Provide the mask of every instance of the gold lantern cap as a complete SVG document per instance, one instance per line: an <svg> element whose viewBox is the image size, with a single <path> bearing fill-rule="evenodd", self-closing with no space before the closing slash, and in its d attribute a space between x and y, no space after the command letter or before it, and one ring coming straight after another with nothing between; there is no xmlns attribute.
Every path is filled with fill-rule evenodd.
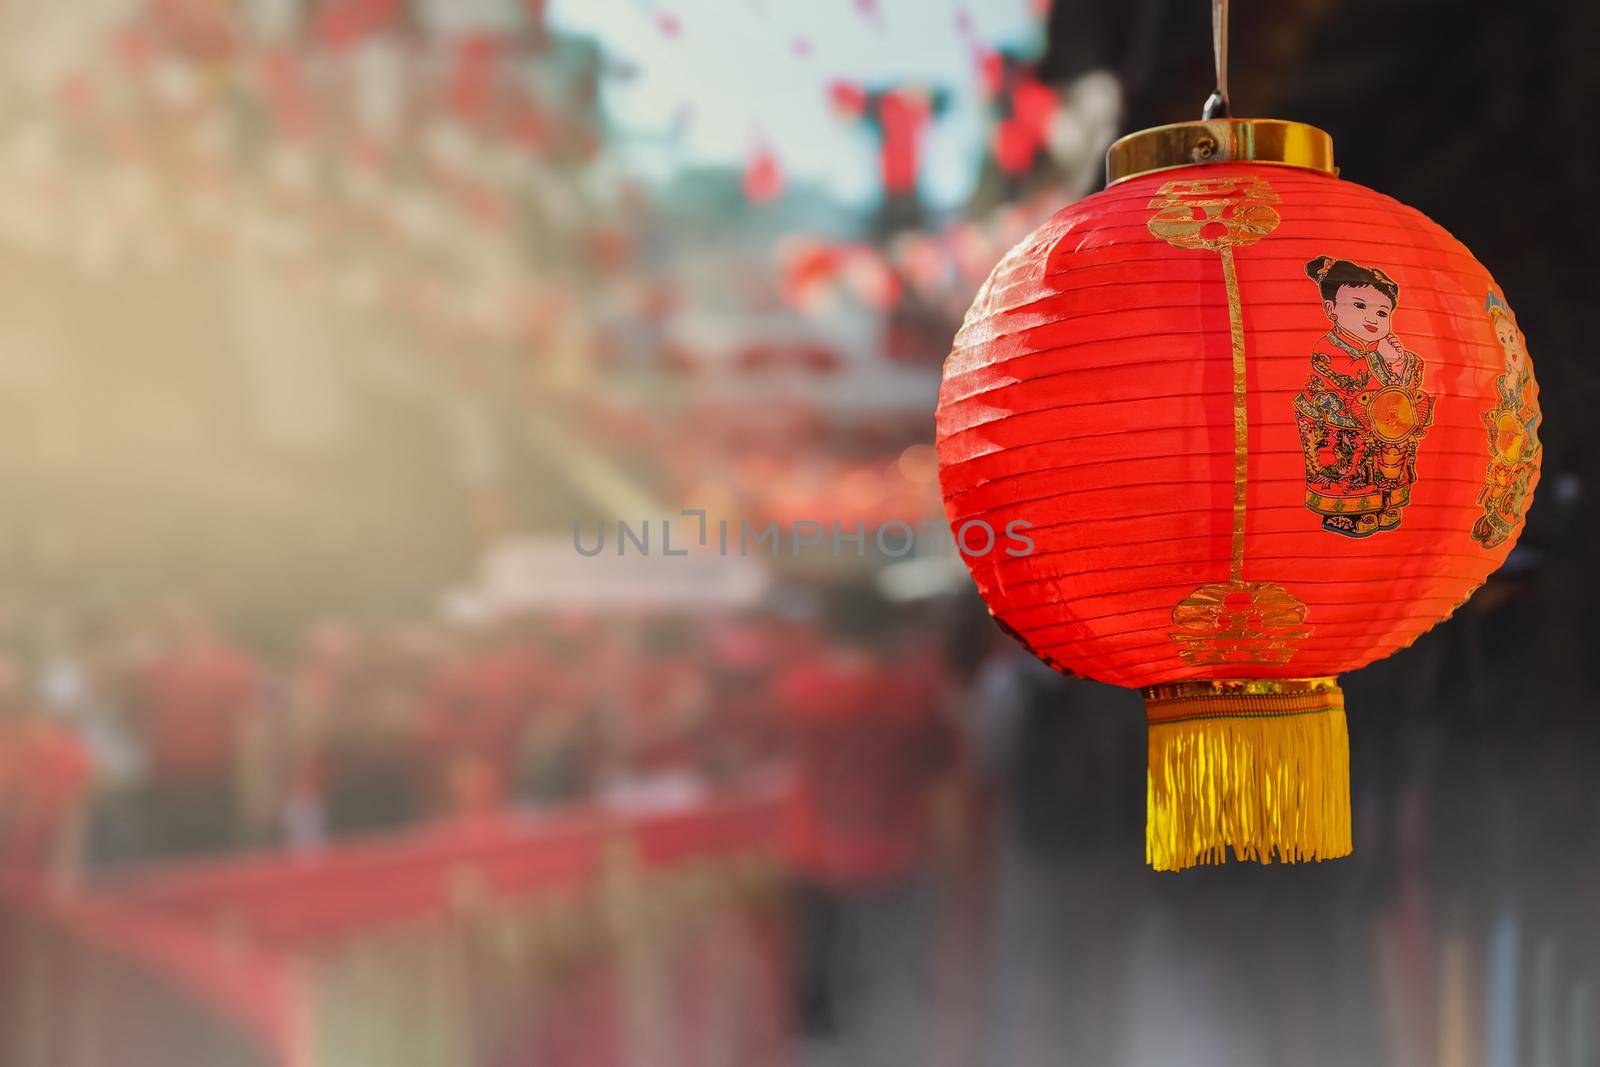
<svg viewBox="0 0 1600 1067"><path fill-rule="evenodd" d="M1217 118L1168 124L1132 133L1115 141L1108 150L1106 164L1108 186L1147 173L1180 167L1223 162L1242 162L1303 168L1335 175L1332 138L1325 131L1307 124L1283 120Z"/></svg>

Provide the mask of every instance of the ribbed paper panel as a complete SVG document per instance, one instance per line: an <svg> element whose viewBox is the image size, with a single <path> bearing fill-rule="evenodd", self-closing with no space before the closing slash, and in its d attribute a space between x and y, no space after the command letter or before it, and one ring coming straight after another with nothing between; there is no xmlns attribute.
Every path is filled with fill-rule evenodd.
<svg viewBox="0 0 1600 1067"><path fill-rule="evenodd" d="M1484 415L1496 407L1508 356L1485 304L1501 290L1459 241L1415 210L1350 182L1283 168L1219 165L1148 175L1071 205L1011 251L980 292L946 363L937 420L941 481L953 529L979 519L1000 532L1010 523L1027 523L1034 550L1023 556L1007 555L1008 542L967 562L995 616L1057 666L1124 686L1198 678L1326 676L1358 668L1405 645L1454 610L1502 563L1516 536L1491 545L1472 536L1493 459ZM1312 375L1312 354L1331 326L1306 263L1322 255L1381 270L1399 289L1391 320L1394 337L1423 361L1421 392L1432 397L1432 422L1417 444L1416 473L1397 525L1360 538L1333 533L1307 504L1307 467L1294 403ZM1270 185L1277 222L1263 238L1231 247L1245 347L1245 413L1248 423L1242 580L1279 585L1304 607L1302 630L1283 662L1197 664L1173 638L1175 607L1201 586L1228 581L1234 553L1235 399L1231 321L1221 256L1215 248L1179 248L1151 231L1152 201L1173 180L1257 177Z"/></svg>

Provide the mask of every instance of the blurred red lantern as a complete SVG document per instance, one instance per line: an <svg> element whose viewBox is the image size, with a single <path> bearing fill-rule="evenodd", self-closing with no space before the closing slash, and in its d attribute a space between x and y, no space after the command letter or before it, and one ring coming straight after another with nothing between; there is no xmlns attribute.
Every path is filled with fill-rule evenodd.
<svg viewBox="0 0 1600 1067"><path fill-rule="evenodd" d="M761 145L748 161L742 176L741 185L746 198L752 202L759 203L774 200L782 194L785 184L784 172L776 155L765 145Z"/></svg>
<svg viewBox="0 0 1600 1067"><path fill-rule="evenodd" d="M967 562L995 618L1039 657L1063 671L1144 690L1150 726L1147 859L1161 870L1239 858L1313 860L1349 853L1348 749L1342 696L1333 677L1404 648L1461 604L1507 557L1539 474L1538 395L1519 329L1495 282L1464 246L1416 210L1335 176L1329 138L1311 127L1263 119L1184 123L1123 138L1108 155L1109 188L1061 211L1006 255L978 294L946 362L937 418L941 482L952 527L1030 523L1031 553L968 555Z"/></svg>
<svg viewBox="0 0 1600 1067"><path fill-rule="evenodd" d="M506 50L505 42L494 34L469 34L457 43L447 94L450 105L456 117L467 123L478 123L486 120L492 108Z"/></svg>
<svg viewBox="0 0 1600 1067"><path fill-rule="evenodd" d="M991 149L998 164L1008 175L1021 176L1030 169L1045 142L1047 130L1059 106L1055 92L1036 78L1032 67L1016 56L1002 51L982 51L979 62L980 83L997 115L991 138Z"/></svg>
<svg viewBox="0 0 1600 1067"><path fill-rule="evenodd" d="M405 10L400 0L337 0L319 8L313 20L313 32L320 41L336 51L352 48L373 37L393 31L403 23Z"/></svg>

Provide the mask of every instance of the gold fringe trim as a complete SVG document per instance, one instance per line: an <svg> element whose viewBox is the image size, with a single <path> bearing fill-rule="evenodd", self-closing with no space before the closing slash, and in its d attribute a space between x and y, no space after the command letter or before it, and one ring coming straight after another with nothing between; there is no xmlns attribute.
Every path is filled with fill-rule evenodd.
<svg viewBox="0 0 1600 1067"><path fill-rule="evenodd" d="M1348 735L1342 694L1329 679L1287 681L1274 693L1271 684L1252 683L1249 691L1227 691L1227 683L1195 688L1192 695L1148 692L1147 862L1156 870L1181 870L1203 863L1226 863L1230 846L1237 859L1268 863L1331 859L1351 853Z"/></svg>

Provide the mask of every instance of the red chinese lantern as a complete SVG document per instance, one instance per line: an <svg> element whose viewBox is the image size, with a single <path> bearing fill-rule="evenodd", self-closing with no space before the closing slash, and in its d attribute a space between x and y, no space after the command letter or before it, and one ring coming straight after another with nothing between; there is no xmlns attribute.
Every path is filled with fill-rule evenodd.
<svg viewBox="0 0 1600 1067"><path fill-rule="evenodd" d="M1066 672L1144 690L1149 721L1147 860L1160 870L1237 858L1294 861L1342 856L1351 850L1346 722L1336 676L1394 652L1452 613L1507 557L1540 472L1537 389L1517 323L1497 284L1464 246L1418 211L1336 176L1329 137L1310 126L1264 119L1182 123L1125 137L1108 154L1109 188L1061 211L1006 255L977 295L945 365L937 419L941 482L950 522L964 547L985 547L971 524L1026 524L1033 548L966 555L992 616L1040 658Z"/></svg>
<svg viewBox="0 0 1600 1067"><path fill-rule="evenodd" d="M767 145L761 144L746 164L741 181L743 191L747 199L754 203L764 203L775 199L782 195L785 185L785 176L778 158Z"/></svg>

